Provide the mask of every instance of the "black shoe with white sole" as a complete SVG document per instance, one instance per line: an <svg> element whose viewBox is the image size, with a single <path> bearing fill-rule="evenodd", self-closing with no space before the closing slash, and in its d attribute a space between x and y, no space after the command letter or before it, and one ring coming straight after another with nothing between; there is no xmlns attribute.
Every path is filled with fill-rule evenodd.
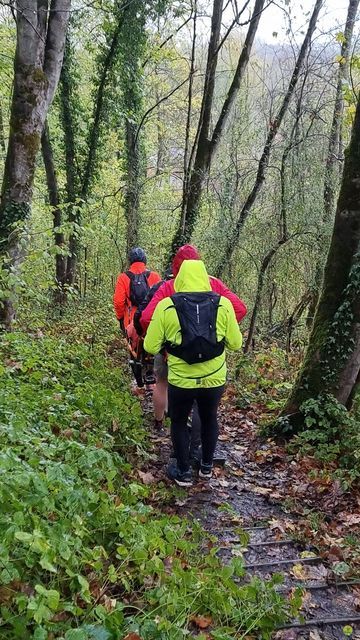
<svg viewBox="0 0 360 640"><path fill-rule="evenodd" d="M201 461L199 472L199 476L200 478L209 480L212 476L213 465L211 464L205 464Z"/></svg>
<svg viewBox="0 0 360 640"><path fill-rule="evenodd" d="M190 470L182 472L179 469L176 462L171 462L167 468L167 476L176 483L179 487L189 487L193 485L192 479L192 475Z"/></svg>

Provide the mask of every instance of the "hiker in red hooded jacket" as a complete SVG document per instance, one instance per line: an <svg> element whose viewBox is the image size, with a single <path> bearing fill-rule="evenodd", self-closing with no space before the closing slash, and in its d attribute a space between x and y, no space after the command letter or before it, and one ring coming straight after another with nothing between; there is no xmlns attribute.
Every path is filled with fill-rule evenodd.
<svg viewBox="0 0 360 640"><path fill-rule="evenodd" d="M156 292L147 306L142 312L140 322L144 335L149 325L156 307L159 302L163 299L171 296L175 293L174 286L174 278L163 283ZM237 321L240 322L245 316L247 312L246 304L234 293L220 280L214 277L209 276L212 289L216 293L229 299L233 306ZM179 248L173 259L172 266L172 275L176 277L184 260L200 260L199 254L196 248L190 244L186 244Z"/></svg>

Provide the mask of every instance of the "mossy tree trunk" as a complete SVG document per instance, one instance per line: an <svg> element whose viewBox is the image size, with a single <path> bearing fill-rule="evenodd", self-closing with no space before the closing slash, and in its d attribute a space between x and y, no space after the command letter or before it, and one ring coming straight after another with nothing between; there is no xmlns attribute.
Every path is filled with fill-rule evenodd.
<svg viewBox="0 0 360 640"><path fill-rule="evenodd" d="M10 122L10 133L3 178L0 211L0 256L1 262L0 289L2 297L0 311L0 324L10 329L15 316L14 277L17 273L21 264L24 252L21 232L26 224L30 211L36 159L47 112L52 101L59 77L62 62L66 31L69 17L70 0L53 0L49 2L29 0L22 0L21 4L16 2L15 6L17 21L17 40L14 64L14 82Z"/></svg>
<svg viewBox="0 0 360 640"><path fill-rule="evenodd" d="M345 155L344 169L340 193L338 201L332 238L325 269L323 286L304 363L292 393L282 414L290 416L293 423L301 423L300 405L307 399L316 397L323 393L330 393L345 406L349 403L360 372L360 178L360 98L357 106L350 145Z"/></svg>
<svg viewBox="0 0 360 640"><path fill-rule="evenodd" d="M68 216L68 220L72 225L68 243L68 254L66 264L66 283L68 287L76 286L78 266L81 249L81 233L82 211L83 206L88 200L99 163L99 149L106 133L105 125L110 114L109 101L110 94L115 92L113 70L121 50L121 37L123 33L124 22L132 4L125 3L115 10L114 22L112 30L106 34L105 43L99 55L97 62L97 81L94 97L93 111L86 137L86 150L84 159L78 151L77 146L80 141L79 132L81 128L78 121L78 87L79 81L77 67L76 51L71 41L70 33L66 43L64 62L61 75L60 90L60 110L63 132Z"/></svg>
<svg viewBox="0 0 360 640"><path fill-rule="evenodd" d="M58 183L55 167L53 151L49 131L48 123L46 121L41 140L42 153L46 175L49 202L52 207L54 234L54 238L57 251L55 261L55 285L54 300L56 304L62 306L66 298L65 286L66 270L66 256L64 255L65 241L64 234L61 229L62 221L62 212L60 202Z"/></svg>
<svg viewBox="0 0 360 640"><path fill-rule="evenodd" d="M124 210L127 228L126 232L127 254L131 248L139 244L140 186L141 164L140 151L137 136L137 125L131 120L126 117L125 126L126 157L125 161L126 165L126 184L124 202Z"/></svg>
<svg viewBox="0 0 360 640"><path fill-rule="evenodd" d="M80 221L79 204L81 182L81 177L78 170L79 162L77 155L77 132L79 128L76 105L78 100L77 85L74 71L75 65L74 54L70 36L71 26L66 41L63 65L60 78L59 93L60 115L63 132L63 141L65 161L67 208L67 219L73 225L70 232L68 243L68 253L65 266L65 284L72 287L75 281L77 260L79 249L78 225Z"/></svg>
<svg viewBox="0 0 360 640"><path fill-rule="evenodd" d="M334 104L333 115L329 137L328 149L324 177L324 207L318 243L319 249L319 258L316 266L313 290L313 296L309 311L309 324L315 313L322 281L324 264L323 246L328 246L329 238L329 227L335 213L336 197L339 185L342 149L341 136L344 108L344 86L349 78L350 62L354 28L360 0L349 0L347 16L344 32L342 36L337 83Z"/></svg>
<svg viewBox="0 0 360 640"><path fill-rule="evenodd" d="M1 101L0 102L0 149L4 154L6 150L5 137L4 128L3 113Z"/></svg>

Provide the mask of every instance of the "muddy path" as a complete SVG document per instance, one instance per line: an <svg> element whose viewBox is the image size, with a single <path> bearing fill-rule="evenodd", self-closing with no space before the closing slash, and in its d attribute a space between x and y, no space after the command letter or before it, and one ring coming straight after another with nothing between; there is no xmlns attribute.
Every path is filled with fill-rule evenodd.
<svg viewBox="0 0 360 640"><path fill-rule="evenodd" d="M256 426L242 411L232 408L230 415L225 406L221 409L219 442L217 451L225 454L226 467L216 468L210 484L197 479L191 489L182 493L171 506L172 512L198 520L205 529L215 536L219 555L225 564L234 556L243 556L246 568L246 579L255 574L268 581L274 574L281 574L282 582L277 588L286 594L299 586L303 591L303 602L300 616L277 632L277 640L313 639L336 640L347 637L360 638L360 581L336 578L324 553L320 554L314 546L299 538L298 517L287 510L286 499L287 487L296 481L280 463L269 444L258 436ZM165 466L169 458L170 444L168 429L165 433L151 433L154 452L151 464L157 477L163 479ZM145 411L150 412L149 403L145 403Z"/></svg>

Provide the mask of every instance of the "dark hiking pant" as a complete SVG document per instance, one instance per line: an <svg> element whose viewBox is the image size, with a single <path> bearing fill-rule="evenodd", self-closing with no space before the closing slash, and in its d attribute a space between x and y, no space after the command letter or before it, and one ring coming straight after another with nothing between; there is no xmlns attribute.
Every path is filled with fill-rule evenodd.
<svg viewBox="0 0 360 640"><path fill-rule="evenodd" d="M220 387L193 389L186 389L174 386L169 384L168 390L169 406L169 413L171 420L171 435L175 456L180 471L183 472L189 470L189 453L190 437L187 425L187 420L195 400L197 403L201 425L202 460L204 464L212 464L218 436L217 410L224 390L224 385Z"/></svg>
<svg viewBox="0 0 360 640"><path fill-rule="evenodd" d="M190 459L194 457L198 452L199 448L201 445L201 423L198 406L195 400L191 414L190 442Z"/></svg>

